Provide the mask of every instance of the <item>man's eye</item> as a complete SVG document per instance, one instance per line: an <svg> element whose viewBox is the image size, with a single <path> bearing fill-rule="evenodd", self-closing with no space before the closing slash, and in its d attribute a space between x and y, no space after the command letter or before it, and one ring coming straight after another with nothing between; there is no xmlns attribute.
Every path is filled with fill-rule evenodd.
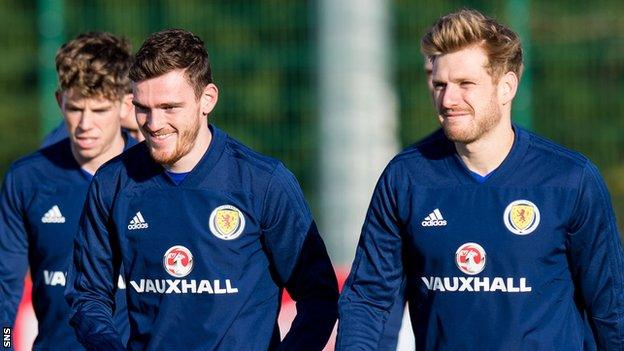
<svg viewBox="0 0 624 351"><path fill-rule="evenodd" d="M180 107L176 106L167 106L163 107L163 109L165 112L172 113L176 111Z"/></svg>

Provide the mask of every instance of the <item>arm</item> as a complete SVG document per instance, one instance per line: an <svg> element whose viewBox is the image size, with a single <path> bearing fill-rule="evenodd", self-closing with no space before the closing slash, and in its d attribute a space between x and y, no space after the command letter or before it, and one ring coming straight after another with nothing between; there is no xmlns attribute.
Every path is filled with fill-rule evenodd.
<svg viewBox="0 0 624 351"><path fill-rule="evenodd" d="M109 208L102 199L101 186L96 175L90 187L80 222L79 230L74 243L72 262L69 268L67 284L65 295L70 307L70 323L75 330L79 341L84 345L87 350L125 350L118 333L114 326L112 315L114 308L116 285L119 274L120 260L117 245L109 227Z"/></svg>
<svg viewBox="0 0 624 351"><path fill-rule="evenodd" d="M0 195L0 298L1 307L0 314L2 327L14 325L17 309L22 296L25 276L28 266L28 240L24 221L23 200L19 194L16 186L13 172L9 171L6 175Z"/></svg>
<svg viewBox="0 0 624 351"><path fill-rule="evenodd" d="M396 214L397 210L396 195L393 191L388 170L382 176L374 192L358 245L354 262L349 276L342 292L339 303L339 320L336 350L378 350L393 305L398 298L403 281L402 248L399 221Z"/></svg>
<svg viewBox="0 0 624 351"><path fill-rule="evenodd" d="M402 325L405 312L406 304L405 298L406 294L406 283L404 280L401 287L401 291L396 298L389 312L383 333L378 344L378 351L387 350L396 350L397 348L399 335Z"/></svg>
<svg viewBox="0 0 624 351"><path fill-rule="evenodd" d="M320 350L324 347L328 340L338 316L337 303L339 294L336 277L325 247L314 222L313 221L303 244L297 264L285 286L290 295L296 302L297 315L293 322L290 330L280 345L280 350Z"/></svg>
<svg viewBox="0 0 624 351"><path fill-rule="evenodd" d="M296 302L297 314L288 333L279 346L279 350L322 350L329 338L337 317L338 290L336 277L324 244L313 221L298 184L292 175L280 164L274 172L264 201L262 221L263 233L269 254L280 279L291 296Z"/></svg>
<svg viewBox="0 0 624 351"><path fill-rule="evenodd" d="M589 322L600 350L624 350L624 259L614 216L608 192L595 166L588 164L585 168L581 181L580 189L571 224L568 241L569 249L569 262L577 290L579 292L589 317Z"/></svg>

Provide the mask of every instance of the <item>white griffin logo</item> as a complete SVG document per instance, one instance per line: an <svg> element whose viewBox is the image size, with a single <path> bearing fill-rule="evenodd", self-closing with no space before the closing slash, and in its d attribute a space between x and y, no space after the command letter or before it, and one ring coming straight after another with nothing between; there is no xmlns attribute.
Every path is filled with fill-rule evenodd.
<svg viewBox="0 0 624 351"><path fill-rule="evenodd" d="M185 267L182 262L185 257L184 255L178 252L172 254L174 255L173 259L173 265L169 267L174 273L178 274L182 274L182 273L185 269Z"/></svg>
<svg viewBox="0 0 624 351"><path fill-rule="evenodd" d="M470 251L466 254L465 259L465 265L468 270L472 272L479 270L479 266L480 265L475 262L475 257L479 256L478 255L476 251Z"/></svg>

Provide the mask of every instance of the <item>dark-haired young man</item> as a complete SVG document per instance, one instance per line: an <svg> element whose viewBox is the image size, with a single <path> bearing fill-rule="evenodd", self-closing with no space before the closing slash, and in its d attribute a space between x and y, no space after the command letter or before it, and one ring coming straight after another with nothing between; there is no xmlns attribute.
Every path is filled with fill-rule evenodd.
<svg viewBox="0 0 624 351"><path fill-rule="evenodd" d="M121 264L128 286L127 294L131 329L128 349L153 350L173 350L181 348L192 350L321 350L327 341L337 317L337 281L330 261L297 181L281 162L252 151L206 121L217 102L219 89L213 84L208 56L201 39L185 30L167 30L151 35L143 44L129 73L133 82L135 111L145 142L104 166L93 179L77 237L66 295L72 306L71 322L83 343L91 349L121 350L122 346L110 320L111 295L115 289L109 280L118 274ZM286 288L297 303L297 314L290 331L281 342L277 322L282 288Z"/></svg>
<svg viewBox="0 0 624 351"><path fill-rule="evenodd" d="M63 296L68 265L71 256L73 241L89 184L93 175L102 164L136 142L130 138L124 140L119 123L132 109L128 71L132 62L129 42L107 33L86 33L77 37L60 48L56 56L56 64L59 86L56 97L63 116L69 138L44 148L13 163L6 175L0 196L0 317L3 327L12 327L22 293L25 274L29 265L33 285L32 296L33 306L38 322L38 333L33 348L37 350L83 350L68 322L69 308ZM115 328L125 342L129 331L125 300L122 289L116 296L111 295L111 311L117 311L111 321L111 328ZM124 285L115 275L109 283Z"/></svg>
<svg viewBox="0 0 624 351"><path fill-rule="evenodd" d="M390 162L377 184L362 232L352 270L341 297L337 350L376 350L388 321L388 312L405 282L417 350L624 350L624 258L608 192L596 167L585 157L513 125L511 121L511 106L522 72L522 51L519 38L511 29L474 10L461 10L439 18L422 39L422 52L433 60L433 96L443 130L406 149Z"/></svg>

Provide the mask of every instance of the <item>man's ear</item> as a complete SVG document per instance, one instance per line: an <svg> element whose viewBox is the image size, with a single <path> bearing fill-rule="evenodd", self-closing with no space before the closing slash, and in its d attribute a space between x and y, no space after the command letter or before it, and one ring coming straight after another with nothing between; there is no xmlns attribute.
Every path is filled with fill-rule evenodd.
<svg viewBox="0 0 624 351"><path fill-rule="evenodd" d="M499 100L501 104L505 105L511 102L515 96L517 92L519 81L517 76L514 72L509 72L505 73L499 80L498 87Z"/></svg>
<svg viewBox="0 0 624 351"><path fill-rule="evenodd" d="M216 85L210 82L204 89L200 98L201 109L201 113L206 116L213 110L217 103L218 99L218 89Z"/></svg>
<svg viewBox="0 0 624 351"><path fill-rule="evenodd" d="M121 102L120 118L123 119L131 118L135 118L134 115L134 106L132 103L133 98L133 94L132 93L128 93L123 96Z"/></svg>
<svg viewBox="0 0 624 351"><path fill-rule="evenodd" d="M60 109L62 110L63 108L63 94L58 90L56 90L55 93L55 98Z"/></svg>

